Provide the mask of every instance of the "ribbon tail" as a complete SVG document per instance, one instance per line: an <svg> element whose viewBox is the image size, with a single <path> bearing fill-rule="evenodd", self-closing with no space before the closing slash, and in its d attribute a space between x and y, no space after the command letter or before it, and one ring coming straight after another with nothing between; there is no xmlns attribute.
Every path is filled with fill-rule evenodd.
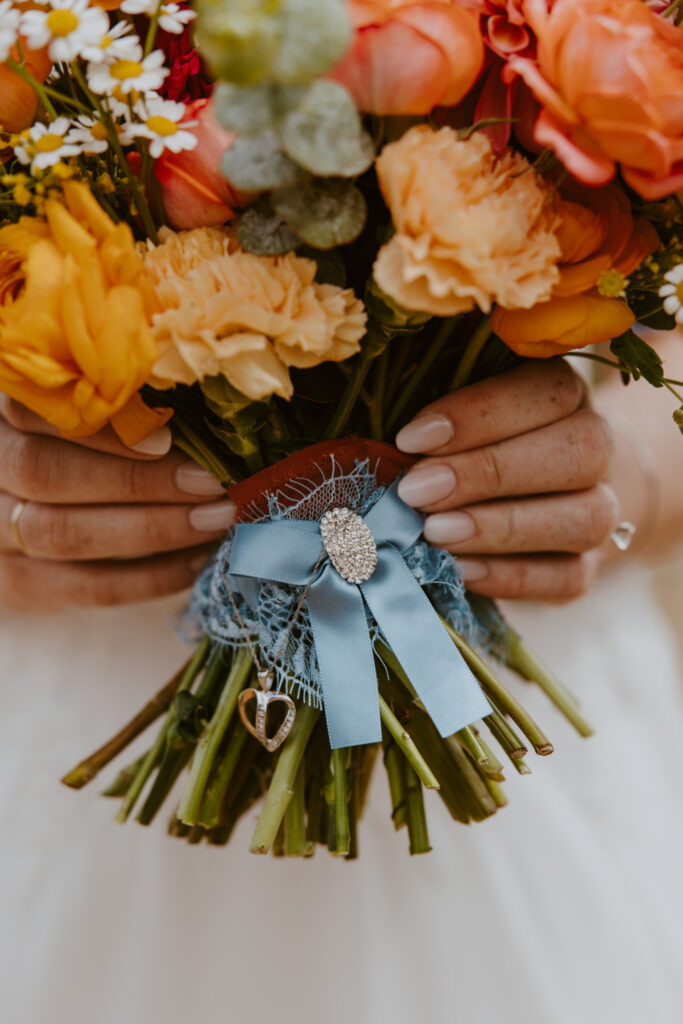
<svg viewBox="0 0 683 1024"><path fill-rule="evenodd" d="M448 635L429 600L396 548L388 545L380 548L378 564L374 574L361 588L370 610L442 737L449 736L491 712L491 708L476 679Z"/></svg>
<svg viewBox="0 0 683 1024"><path fill-rule="evenodd" d="M310 589L307 600L319 666L328 734L332 749L378 742L381 738L381 724L379 710L378 688L372 643L370 638L363 598L358 587L345 582L329 565Z"/></svg>

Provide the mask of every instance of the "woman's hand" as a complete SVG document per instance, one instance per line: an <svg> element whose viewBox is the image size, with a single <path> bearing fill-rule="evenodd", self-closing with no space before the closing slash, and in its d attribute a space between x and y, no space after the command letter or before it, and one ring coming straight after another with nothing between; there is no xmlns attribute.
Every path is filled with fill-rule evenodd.
<svg viewBox="0 0 683 1024"><path fill-rule="evenodd" d="M212 543L222 536L234 520L234 507L213 477L180 454L169 454L172 434L165 427L134 450L124 447L109 428L77 444L61 439L50 425L14 402L0 396L0 604L29 610L58 609L73 605L117 605L167 595L190 586L210 553ZM19 549L11 523L12 513L19 501L26 502L17 526L23 550Z"/></svg>
<svg viewBox="0 0 683 1024"><path fill-rule="evenodd" d="M609 537L619 518L619 502L606 482L613 442L606 422L587 405L585 385L564 360L530 362L517 369L462 389L428 406L399 433L396 444L402 451L428 455L409 471L399 485L400 498L427 514L424 536L432 543L457 555L470 590L493 597L554 601L574 599L588 589L600 560L599 549Z"/></svg>

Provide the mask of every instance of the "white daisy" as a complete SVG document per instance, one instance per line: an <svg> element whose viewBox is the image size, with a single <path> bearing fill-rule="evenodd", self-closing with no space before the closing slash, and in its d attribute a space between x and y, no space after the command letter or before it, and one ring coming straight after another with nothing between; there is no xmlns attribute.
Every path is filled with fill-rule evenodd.
<svg viewBox="0 0 683 1024"><path fill-rule="evenodd" d="M109 145L109 136L105 127L102 122L83 114L73 124L67 136L67 142L77 144L81 153L102 153L106 151Z"/></svg>
<svg viewBox="0 0 683 1024"><path fill-rule="evenodd" d="M14 147L15 155L22 164L26 165L30 164L32 174L56 164L66 157L77 155L80 151L78 146L69 141L68 137L71 123L67 117L60 117L48 125L37 123L31 127Z"/></svg>
<svg viewBox="0 0 683 1024"><path fill-rule="evenodd" d="M4 63L9 56L12 48L16 43L20 21L20 13L13 9L12 0L3 0L0 3L0 63Z"/></svg>
<svg viewBox="0 0 683 1024"><path fill-rule="evenodd" d="M659 290L659 296L663 298L663 308L666 313L675 317L676 323L683 324L683 263L678 265L664 275L664 280L669 283L662 286Z"/></svg>
<svg viewBox="0 0 683 1024"><path fill-rule="evenodd" d="M187 109L184 104L166 100L157 99L136 106L135 112L140 119L139 123L130 123L125 126L125 131L130 138L143 137L151 140L149 148L151 156L156 159L167 149L175 153L196 148L197 138L192 132L187 130L198 123L194 121L185 121L179 125Z"/></svg>
<svg viewBox="0 0 683 1024"><path fill-rule="evenodd" d="M181 34L185 26L196 17L196 13L190 9L182 8L177 3L159 3L159 0L123 0L120 9L125 13L132 15L144 14L151 18L159 12L158 21L159 27L172 34Z"/></svg>
<svg viewBox="0 0 683 1024"><path fill-rule="evenodd" d="M129 23L125 21L120 21L110 26L106 32L99 41L84 48L82 54L83 58L94 64L105 63L111 63L121 60L136 60L141 49L139 37L133 32Z"/></svg>
<svg viewBox="0 0 683 1024"><path fill-rule="evenodd" d="M144 95L159 89L168 73L168 69L163 66L165 57L163 51L157 50L143 58L142 48L138 46L128 57L109 63L90 64L87 71L88 83L91 90L99 95L116 94L127 95L133 91Z"/></svg>
<svg viewBox="0 0 683 1024"><path fill-rule="evenodd" d="M50 0L49 11L27 10L21 17L21 33L30 49L40 49L47 46L50 58L55 62L69 62L83 55L84 49L99 42L107 32L109 25L108 17L102 9L88 6L88 0Z"/></svg>

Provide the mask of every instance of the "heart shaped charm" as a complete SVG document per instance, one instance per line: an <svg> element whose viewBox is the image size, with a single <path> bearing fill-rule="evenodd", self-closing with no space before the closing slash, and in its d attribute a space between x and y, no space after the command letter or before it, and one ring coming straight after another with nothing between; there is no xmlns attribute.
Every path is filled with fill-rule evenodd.
<svg viewBox="0 0 683 1024"><path fill-rule="evenodd" d="M243 690L239 697L238 707L241 719L246 729L270 752L277 750L288 736L293 726L296 715L296 707L294 701L287 694L270 692L253 688ZM275 703L282 703L286 708L286 714L276 733L270 738L267 733L267 715L268 707ZM249 702L254 699L256 700L255 718L252 722L246 709Z"/></svg>
<svg viewBox="0 0 683 1024"><path fill-rule="evenodd" d="M325 513L321 520L320 528L324 547L335 569L349 583L360 584L371 578L377 566L377 545L369 528L363 519L349 508L336 508Z"/></svg>

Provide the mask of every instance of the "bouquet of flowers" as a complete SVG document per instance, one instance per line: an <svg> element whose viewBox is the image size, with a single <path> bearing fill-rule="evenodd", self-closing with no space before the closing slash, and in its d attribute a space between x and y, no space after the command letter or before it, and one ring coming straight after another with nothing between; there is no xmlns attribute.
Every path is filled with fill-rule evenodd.
<svg viewBox="0 0 683 1024"><path fill-rule="evenodd" d="M611 342L611 355L583 354L681 397L657 354L632 328L637 321L662 329L683 322L683 211L675 190L683 188L683 46L681 1L602 0L197 0L196 7L156 0L0 0L0 116L4 170L0 182L0 389L76 440L109 424L130 445L170 421L176 446L220 479L237 505L238 522L195 584L183 625L197 643L189 662L118 734L64 777L69 786L82 787L160 717L163 723L144 754L123 768L105 792L121 801L117 819L151 822L183 774L180 804L172 806L168 832L193 842L226 843L239 818L262 801L251 850L308 857L319 843L345 858L357 854L357 827L374 761L383 752L395 828L406 827L412 854L430 850L422 790L435 789L457 821L482 820L505 804L502 756L524 774L527 749L548 755L552 743L490 666L500 661L539 686L583 736L592 732L572 696L537 661L490 601L467 594L455 558L423 540L421 516L401 501L396 484L413 461L387 443L424 403L520 363Z"/></svg>

